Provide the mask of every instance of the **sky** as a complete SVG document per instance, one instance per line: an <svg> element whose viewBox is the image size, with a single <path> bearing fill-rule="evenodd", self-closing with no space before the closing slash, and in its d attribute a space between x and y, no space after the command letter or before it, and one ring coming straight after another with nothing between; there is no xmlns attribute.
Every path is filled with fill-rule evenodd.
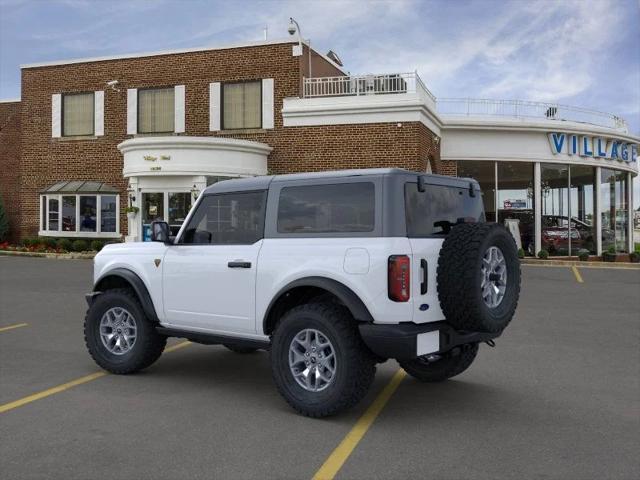
<svg viewBox="0 0 640 480"><path fill-rule="evenodd" d="M515 99L556 102L613 113L626 119L631 133L640 135L640 0L394 0L366 1L348 0L284 1L228 0L0 0L0 99L20 97L20 64L83 57L218 45L262 40L267 26L269 40L287 37L288 17L293 16L300 25L302 34L320 52L335 50L350 73L418 72L429 89L438 97L457 97ZM636 209L640 204L640 180L634 181Z"/></svg>

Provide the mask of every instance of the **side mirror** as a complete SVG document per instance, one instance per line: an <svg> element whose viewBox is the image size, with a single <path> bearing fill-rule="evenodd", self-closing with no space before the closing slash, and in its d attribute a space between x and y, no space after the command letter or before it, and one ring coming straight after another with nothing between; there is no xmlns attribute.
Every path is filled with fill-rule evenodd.
<svg viewBox="0 0 640 480"><path fill-rule="evenodd" d="M170 243L170 232L168 223L163 221L154 221L151 225L151 241L167 243Z"/></svg>

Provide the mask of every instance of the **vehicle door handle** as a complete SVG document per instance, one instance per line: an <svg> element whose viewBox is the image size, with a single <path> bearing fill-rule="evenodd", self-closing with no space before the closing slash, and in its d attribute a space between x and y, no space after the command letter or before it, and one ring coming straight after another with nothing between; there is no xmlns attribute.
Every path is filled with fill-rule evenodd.
<svg viewBox="0 0 640 480"><path fill-rule="evenodd" d="M423 295L427 293L428 289L428 263L426 259L421 259L420 264L423 274L423 278L420 287L420 294Z"/></svg>
<svg viewBox="0 0 640 480"><path fill-rule="evenodd" d="M228 263L228 267L231 268L251 268L251 262L243 261L231 261L229 262Z"/></svg>

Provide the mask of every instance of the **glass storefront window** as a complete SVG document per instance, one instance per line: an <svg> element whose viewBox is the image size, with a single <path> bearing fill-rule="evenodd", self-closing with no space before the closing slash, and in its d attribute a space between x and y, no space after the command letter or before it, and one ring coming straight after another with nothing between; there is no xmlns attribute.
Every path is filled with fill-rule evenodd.
<svg viewBox="0 0 640 480"><path fill-rule="evenodd" d="M79 206L80 204L80 231L87 232L96 232L97 221L97 204L95 196L80 196Z"/></svg>
<svg viewBox="0 0 640 480"><path fill-rule="evenodd" d="M62 231L76 231L76 196L62 196Z"/></svg>
<svg viewBox="0 0 640 480"><path fill-rule="evenodd" d="M627 173L602 168L601 173L600 195L601 203L602 243L603 253L612 250L619 252L627 252L628 248L628 237L629 207L627 203L628 193Z"/></svg>
<svg viewBox="0 0 640 480"><path fill-rule="evenodd" d="M116 202L117 200L115 195L103 195L101 197L101 201L100 214L101 212L100 228L102 232L116 232L117 214Z"/></svg>
<svg viewBox="0 0 640 480"><path fill-rule="evenodd" d="M592 254L597 253L595 222L594 214L595 202L595 168L588 166L570 165L570 180L571 184L569 201L572 233L570 245L572 255L576 255L583 249L588 250Z"/></svg>
<svg viewBox="0 0 640 480"><path fill-rule="evenodd" d="M541 203L542 207L541 218L542 227L541 231L542 249L546 250L552 255L569 255L569 197L568 193L569 179L569 169L567 165L547 164L541 164Z"/></svg>
<svg viewBox="0 0 640 480"><path fill-rule="evenodd" d="M523 248L530 256L535 254L534 176L534 168L532 163L518 162L498 162L497 166L498 172L498 199L497 203L498 213L498 222L506 226L514 235L519 248Z"/></svg>
<svg viewBox="0 0 640 480"><path fill-rule="evenodd" d="M489 222L496 222L495 197L495 188L496 162L490 161L459 161L457 167L459 177L467 177L475 179L480 185L482 193L486 219Z"/></svg>
<svg viewBox="0 0 640 480"><path fill-rule="evenodd" d="M188 214L191 207L191 193L189 192L168 193L168 222L170 227L171 235L176 236Z"/></svg>
<svg viewBox="0 0 640 480"><path fill-rule="evenodd" d="M48 210L48 230L58 231L59 226L59 222L58 224L59 216L59 201L57 197L55 198L49 198L48 203L49 201Z"/></svg>

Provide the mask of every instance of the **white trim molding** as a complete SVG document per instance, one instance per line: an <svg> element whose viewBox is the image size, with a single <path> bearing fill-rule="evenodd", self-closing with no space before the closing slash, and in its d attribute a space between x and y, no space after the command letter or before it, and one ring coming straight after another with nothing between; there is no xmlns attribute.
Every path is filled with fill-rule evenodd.
<svg viewBox="0 0 640 480"><path fill-rule="evenodd" d="M163 136L161 137L139 137L122 142L117 146L124 157L123 174L125 178L143 176L176 176L193 175L216 176L242 176L265 175L267 171L267 158L272 149L269 145L257 142L223 137Z"/></svg>
<svg viewBox="0 0 640 480"><path fill-rule="evenodd" d="M127 89L127 135L133 135L137 134L137 89L133 88L134 89Z"/></svg>
<svg viewBox="0 0 640 480"><path fill-rule="evenodd" d="M104 91L94 91L94 134L96 137L100 136L104 136Z"/></svg>
<svg viewBox="0 0 640 480"><path fill-rule="evenodd" d="M209 131L221 131L221 84L218 82L214 82L209 84Z"/></svg>
<svg viewBox="0 0 640 480"><path fill-rule="evenodd" d="M52 114L51 123L52 138L60 138L62 135L62 94L52 94L51 110Z"/></svg>
<svg viewBox="0 0 640 480"><path fill-rule="evenodd" d="M267 78L262 80L262 129L274 129L274 78Z"/></svg>
<svg viewBox="0 0 640 480"><path fill-rule="evenodd" d="M176 85L174 88L174 133L185 133L185 85Z"/></svg>

